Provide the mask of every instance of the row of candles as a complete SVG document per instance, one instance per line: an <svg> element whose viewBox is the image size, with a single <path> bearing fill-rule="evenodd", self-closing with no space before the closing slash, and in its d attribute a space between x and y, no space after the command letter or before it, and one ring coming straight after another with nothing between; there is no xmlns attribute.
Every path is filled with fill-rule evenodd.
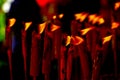
<svg viewBox="0 0 120 80"><path fill-rule="evenodd" d="M61 19L64 15L65 14L61 14L57 16L55 15L51 18L54 20L53 22L49 21L45 21L45 22L38 25L38 33L34 31L32 33L31 55L30 74L32 77L33 75L33 80L36 80L36 78L39 74L38 70L39 68L38 63L39 65L39 54L42 54L41 52L43 51L42 60L42 73L45 74L45 80L49 80L49 76L50 71L49 66L50 68L50 61L54 59L58 59L58 66L59 78L60 80L64 80L65 78L68 80L70 80L72 65L72 56L78 56L80 57L81 69L82 67L83 80L88 80L90 79L90 75L89 62L85 53L84 45L86 44L86 46L88 50L90 53L93 65L92 74L92 79L95 80L96 80L99 73L100 66L97 65L101 65L101 63L99 64L97 63L98 57L98 55L96 51L99 50L103 51L103 55L106 55L106 51L108 46L108 43L111 39L114 44L112 45L113 49L114 55L116 55L115 42L115 35L116 35L115 31L120 25L120 23L116 22L112 22L111 27L112 28L107 28L103 27L105 21L103 17L96 14L91 14L84 12L80 13L78 13L73 16L75 16L75 20L72 20L70 28L71 28L71 35L63 34L61 30L61 25L62 23L58 20ZM10 74L11 80L13 80L12 69L12 45L11 33L12 33L11 27L13 27L16 21L16 19L15 18L11 18L10 20L9 18L9 24L6 28L6 43L8 47L7 53L8 53L10 72ZM24 27L21 32L22 36L22 51L24 62L24 68L25 76L25 80L27 80L27 63L26 59L27 53L26 48L26 32L30 26L31 26L32 22L25 22ZM41 43L42 37L44 40L44 49L41 51L38 50L38 43ZM100 37L102 41L102 46L101 48L99 44L97 44L97 40L98 36L96 33L97 31L101 34ZM117 10L120 6L120 5L116 4L115 10ZM81 24L83 23L85 24L85 28L83 29L80 28L82 27ZM68 55L67 60L65 59L64 54L67 53ZM64 68L66 67L65 72L67 73L63 74L62 72L63 68ZM62 45L62 41L65 37L65 45ZM76 51L74 53L75 55L72 55L71 52L72 50ZM49 26L48 24L51 24L50 29L51 30L48 30ZM96 27L95 24L97 24L102 27ZM106 36L107 32L110 32L111 34ZM67 48L70 44L70 48L68 50ZM44 37L40 36L44 33ZM88 21L87 22L84 20L88 19ZM85 35L86 39L84 39L84 37ZM116 59L116 56L113 57ZM91 38L93 37L94 39ZM104 57L103 60L104 62Z"/></svg>

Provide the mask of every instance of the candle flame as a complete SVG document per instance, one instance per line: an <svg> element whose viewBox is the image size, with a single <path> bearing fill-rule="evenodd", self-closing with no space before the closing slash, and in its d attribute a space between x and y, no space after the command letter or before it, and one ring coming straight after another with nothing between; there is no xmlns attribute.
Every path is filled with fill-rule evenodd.
<svg viewBox="0 0 120 80"><path fill-rule="evenodd" d="M81 16L80 21L81 22L83 22L88 15L88 13L85 13L85 14Z"/></svg>
<svg viewBox="0 0 120 80"><path fill-rule="evenodd" d="M104 37L103 40L103 44L104 44L109 41L111 40L112 36L111 34L110 36Z"/></svg>
<svg viewBox="0 0 120 80"><path fill-rule="evenodd" d="M46 24L46 22L45 22L41 24L39 24L39 33L42 34L45 28Z"/></svg>
<svg viewBox="0 0 120 80"><path fill-rule="evenodd" d="M63 18L64 14L60 14L59 17L60 19Z"/></svg>
<svg viewBox="0 0 120 80"><path fill-rule="evenodd" d="M33 22L26 22L25 25L25 31L29 28L32 23Z"/></svg>
<svg viewBox="0 0 120 80"><path fill-rule="evenodd" d="M74 45L78 45L82 43L84 41L83 38L82 38L78 36L74 36L76 37L71 37L71 41L72 40Z"/></svg>
<svg viewBox="0 0 120 80"><path fill-rule="evenodd" d="M93 19L92 24L94 24L99 21L100 17L101 16L97 16Z"/></svg>
<svg viewBox="0 0 120 80"><path fill-rule="evenodd" d="M76 20L79 20L83 14L84 13L78 13L74 15Z"/></svg>
<svg viewBox="0 0 120 80"><path fill-rule="evenodd" d="M105 22L103 18L100 18L98 21L98 23L99 25L104 23Z"/></svg>
<svg viewBox="0 0 120 80"><path fill-rule="evenodd" d="M52 23L51 30L52 31L54 31L60 28L60 26L53 24Z"/></svg>
<svg viewBox="0 0 120 80"><path fill-rule="evenodd" d="M71 37L69 36L67 36L66 45L67 47L69 45L71 41Z"/></svg>
<svg viewBox="0 0 120 80"><path fill-rule="evenodd" d="M113 21L111 29L113 29L118 28L119 24L120 23L114 22Z"/></svg>
<svg viewBox="0 0 120 80"><path fill-rule="evenodd" d="M83 35L87 34L90 30L94 29L94 27L91 27L81 30L81 35Z"/></svg>
<svg viewBox="0 0 120 80"><path fill-rule="evenodd" d="M10 20L9 18L9 27L11 27L15 24L16 20L15 18L11 18Z"/></svg>
<svg viewBox="0 0 120 80"><path fill-rule="evenodd" d="M116 2L114 7L115 11L116 9L117 11L120 6L120 2Z"/></svg>
<svg viewBox="0 0 120 80"><path fill-rule="evenodd" d="M88 16L89 22L91 22L96 16L96 14L93 14Z"/></svg>
<svg viewBox="0 0 120 80"><path fill-rule="evenodd" d="M76 20L80 20L80 22L83 22L88 15L88 13L85 13L81 12L83 13L78 13L74 15Z"/></svg>
<svg viewBox="0 0 120 80"><path fill-rule="evenodd" d="M53 17L53 19L56 19L57 18L55 14Z"/></svg>

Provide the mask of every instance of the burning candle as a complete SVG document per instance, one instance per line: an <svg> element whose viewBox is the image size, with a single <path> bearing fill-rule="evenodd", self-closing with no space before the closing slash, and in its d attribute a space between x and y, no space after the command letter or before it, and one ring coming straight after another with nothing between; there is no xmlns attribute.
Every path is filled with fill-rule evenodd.
<svg viewBox="0 0 120 80"><path fill-rule="evenodd" d="M60 69L60 62L62 58L60 57L63 57L59 54L61 54L60 50L61 52L61 45L62 41L61 36L62 38L61 28L60 24L58 23L61 23L57 20L56 19L56 24L59 24L59 25L52 24L51 27L51 31L53 35L53 45L52 43L53 47L53 50L52 48L53 53L52 57L53 55L53 60L55 60L55 58L58 62L58 69L57 67L58 75L58 79L62 78L60 76L61 71L60 73L61 69L60 71L61 67ZM57 23L57 21L58 21L58 22ZM56 64L56 66L57 66L57 65Z"/></svg>
<svg viewBox="0 0 120 80"><path fill-rule="evenodd" d="M21 32L22 36L22 52L24 63L24 70L25 76L25 80L27 80L27 60L26 62L27 58L26 60L27 55L26 48L26 32L28 28L29 28L32 23L33 22L27 22L24 24L24 28Z"/></svg>
<svg viewBox="0 0 120 80"><path fill-rule="evenodd" d="M11 18L10 20L9 18L9 24L6 28L6 45L8 49L7 50L8 58L9 62L10 76L10 80L13 80L12 71L12 37L11 33L12 35L11 27L13 27L14 23L15 25L16 19L15 18Z"/></svg>
<svg viewBox="0 0 120 80"><path fill-rule="evenodd" d="M42 39L43 39L42 35L46 26L46 22L43 23L38 25L38 32L34 31L32 33L32 40L31 53L30 67L30 74L33 78L33 80L37 80L36 79L39 75L40 68L40 64L42 64L42 60L41 62L42 58L42 47L43 47L42 43L43 43Z"/></svg>
<svg viewBox="0 0 120 80"><path fill-rule="evenodd" d="M90 74L89 71L90 73L89 69L90 71L89 66L89 61L87 60L87 56L89 56L83 53L85 53L84 40L83 38L79 36L79 34L80 30L83 34L84 30L81 30L81 26L79 24L81 23L79 23L75 20L73 20L71 24L71 35L72 33L71 39L71 43L68 54L70 55L68 55L67 66L67 80L71 80L70 79L72 75L71 76L72 70L71 71L72 67L72 59L78 60L77 59L78 56L80 58L80 62L79 60L81 66L82 74L82 79L85 80L89 79L90 78ZM76 72L74 77L73 75L74 78L80 78L79 75L78 77ZM83 14L83 19L80 20L83 21L85 17L84 16ZM85 35L87 32L84 33L84 34ZM89 31L88 29L87 31Z"/></svg>
<svg viewBox="0 0 120 80"><path fill-rule="evenodd" d="M49 73L50 75L50 67L51 65L50 66L51 59L52 55L51 57L52 51L52 46L51 48L52 44L52 35L50 31L50 27L49 29L50 26L48 26L48 23L45 28L44 39L44 44L43 57L42 68L42 72L44 75L45 80L49 80L50 78Z"/></svg>

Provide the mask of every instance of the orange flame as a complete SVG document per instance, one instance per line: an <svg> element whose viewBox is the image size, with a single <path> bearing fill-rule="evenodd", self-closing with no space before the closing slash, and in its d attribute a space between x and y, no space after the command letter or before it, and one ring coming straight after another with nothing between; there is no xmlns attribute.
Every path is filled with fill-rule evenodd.
<svg viewBox="0 0 120 80"><path fill-rule="evenodd" d="M63 18L64 14L60 14L59 17L60 19Z"/></svg>
<svg viewBox="0 0 120 80"><path fill-rule="evenodd" d="M67 36L66 45L67 47L69 45L71 41L71 37L69 36Z"/></svg>
<svg viewBox="0 0 120 80"><path fill-rule="evenodd" d="M114 8L116 11L120 6L120 2L116 2Z"/></svg>
<svg viewBox="0 0 120 80"><path fill-rule="evenodd" d="M93 19L92 24L94 24L99 21L100 17L101 16L97 16Z"/></svg>
<svg viewBox="0 0 120 80"><path fill-rule="evenodd" d="M25 31L29 28L32 23L33 22L26 22L25 25Z"/></svg>
<svg viewBox="0 0 120 80"><path fill-rule="evenodd" d="M103 18L100 18L98 21L98 23L99 25L104 23L105 22Z"/></svg>
<svg viewBox="0 0 120 80"><path fill-rule="evenodd" d="M46 25L46 22L45 22L41 24L39 24L38 28L39 26L39 32L40 34L43 33L44 30Z"/></svg>
<svg viewBox="0 0 120 80"><path fill-rule="evenodd" d="M88 15L88 13L87 13L81 12L83 13L78 13L74 15L76 20L80 20L80 22L83 22Z"/></svg>
<svg viewBox="0 0 120 80"><path fill-rule="evenodd" d="M90 27L82 30L81 31L82 34L80 35L84 35L87 34L90 30L94 29L94 27Z"/></svg>
<svg viewBox="0 0 120 80"><path fill-rule="evenodd" d="M9 18L9 27L11 27L15 24L16 20L15 18L11 18L10 20Z"/></svg>
<svg viewBox="0 0 120 80"><path fill-rule="evenodd" d="M111 34L110 36L104 37L103 40L103 44L104 44L109 41L111 40L112 36Z"/></svg>
<svg viewBox="0 0 120 80"><path fill-rule="evenodd" d="M83 22L88 15L88 13L85 13L85 14L81 16L80 21L81 22Z"/></svg>
<svg viewBox="0 0 120 80"><path fill-rule="evenodd" d="M72 40L74 45L78 45L82 43L84 41L83 38L82 38L78 36L74 36L76 37L71 37L71 41Z"/></svg>
<svg viewBox="0 0 120 80"><path fill-rule="evenodd" d="M91 16L90 14L88 18L89 20L90 23L96 16L96 14L92 14Z"/></svg>
<svg viewBox="0 0 120 80"><path fill-rule="evenodd" d="M56 19L57 18L55 14L53 17L53 19Z"/></svg>
<svg viewBox="0 0 120 80"><path fill-rule="evenodd" d="M119 24L120 23L114 22L113 21L111 29L113 29L118 28Z"/></svg>
<svg viewBox="0 0 120 80"><path fill-rule="evenodd" d="M60 26L53 24L52 23L51 30L52 31L54 31L60 28Z"/></svg>
<svg viewBox="0 0 120 80"><path fill-rule="evenodd" d="M76 20L78 20L82 18L80 17L84 14L82 13L78 13L74 15Z"/></svg>

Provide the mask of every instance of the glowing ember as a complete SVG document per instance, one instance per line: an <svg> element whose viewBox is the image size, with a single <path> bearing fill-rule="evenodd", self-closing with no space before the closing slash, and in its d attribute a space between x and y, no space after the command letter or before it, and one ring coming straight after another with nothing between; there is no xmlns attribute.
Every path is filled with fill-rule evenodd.
<svg viewBox="0 0 120 80"><path fill-rule="evenodd" d="M57 18L55 14L53 17L53 19L56 19Z"/></svg>
<svg viewBox="0 0 120 80"><path fill-rule="evenodd" d="M81 30L81 35L83 35L87 34L90 30L94 29L94 27L91 27Z"/></svg>
<svg viewBox="0 0 120 80"><path fill-rule="evenodd" d="M108 36L103 38L103 43L101 44L104 44L109 41L111 40L112 36L113 35Z"/></svg>
<svg viewBox="0 0 120 80"><path fill-rule="evenodd" d="M43 22L45 23L39 24L38 28L39 26L39 33L42 34L45 28L46 24L46 22Z"/></svg>
<svg viewBox="0 0 120 80"><path fill-rule="evenodd" d="M26 22L25 25L25 31L29 28L32 23L33 22Z"/></svg>
<svg viewBox="0 0 120 80"><path fill-rule="evenodd" d="M15 18L11 18L10 20L9 18L9 27L11 27L15 24L16 20Z"/></svg>
<svg viewBox="0 0 120 80"><path fill-rule="evenodd" d="M63 18L64 14L60 14L59 17L60 19Z"/></svg>
<svg viewBox="0 0 120 80"><path fill-rule="evenodd" d="M60 28L60 26L53 24L52 23L51 30L52 31L54 31Z"/></svg>
<svg viewBox="0 0 120 80"><path fill-rule="evenodd" d="M99 25L104 23L105 22L103 18L100 18L98 21L98 23Z"/></svg>
<svg viewBox="0 0 120 80"><path fill-rule="evenodd" d="M76 37L71 37L71 41L72 40L74 45L78 45L82 43L84 41L83 38L82 38L78 36L74 36Z"/></svg>
<svg viewBox="0 0 120 80"><path fill-rule="evenodd" d="M67 47L69 45L71 41L71 37L69 36L67 36L66 45Z"/></svg>
<svg viewBox="0 0 120 80"><path fill-rule="evenodd" d="M88 19L89 17L89 22L91 22L96 16L96 14L91 14L93 15L89 15L89 16Z"/></svg>
<svg viewBox="0 0 120 80"><path fill-rule="evenodd" d="M114 8L116 11L120 6L120 2L116 2Z"/></svg>
<svg viewBox="0 0 120 80"><path fill-rule="evenodd" d="M114 29L118 27L119 25L119 23L115 22L113 22L112 25L111 29Z"/></svg>

